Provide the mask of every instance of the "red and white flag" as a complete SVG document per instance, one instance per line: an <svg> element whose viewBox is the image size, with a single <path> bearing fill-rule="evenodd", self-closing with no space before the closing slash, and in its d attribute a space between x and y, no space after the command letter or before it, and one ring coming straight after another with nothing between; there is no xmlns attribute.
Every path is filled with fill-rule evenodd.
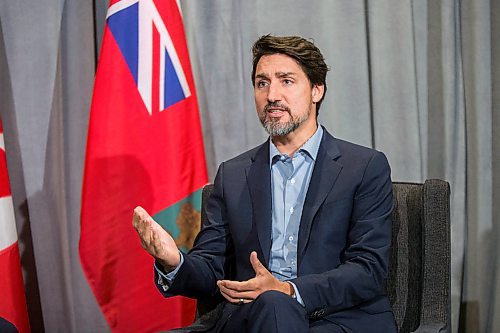
<svg viewBox="0 0 500 333"><path fill-rule="evenodd" d="M7 169L3 129L0 118L0 332L12 332L16 330L21 333L30 331L24 287L21 269L20 259L13 205Z"/></svg>
<svg viewBox="0 0 500 333"><path fill-rule="evenodd" d="M176 0L111 0L108 10L101 52L96 75L90 116L82 195L80 257L86 276L111 329L116 332L155 332L189 324L194 319L195 301L180 297L165 299L156 289L153 279L153 259L141 247L139 238L132 226L133 209L138 205L144 207L165 228L172 234L181 249L188 250L199 225L199 213L201 206L201 189L207 182L207 176L202 135L195 90L181 16Z"/></svg>

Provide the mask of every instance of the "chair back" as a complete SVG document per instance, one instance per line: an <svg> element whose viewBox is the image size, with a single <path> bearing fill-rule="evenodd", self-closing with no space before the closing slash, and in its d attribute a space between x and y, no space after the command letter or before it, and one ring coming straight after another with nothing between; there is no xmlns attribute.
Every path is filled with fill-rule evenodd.
<svg viewBox="0 0 500 333"><path fill-rule="evenodd" d="M427 180L424 184L397 182L393 182L394 196L392 251L389 275L387 283L387 292L392 305L399 332L412 332L426 329L430 332L450 331L451 314L450 281L450 188L448 182L433 179Z"/></svg>

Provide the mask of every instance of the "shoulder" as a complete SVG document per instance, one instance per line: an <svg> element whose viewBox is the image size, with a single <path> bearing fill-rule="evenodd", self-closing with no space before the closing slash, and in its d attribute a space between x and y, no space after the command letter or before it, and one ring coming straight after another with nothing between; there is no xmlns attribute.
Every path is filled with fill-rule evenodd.
<svg viewBox="0 0 500 333"><path fill-rule="evenodd" d="M368 147L344 140L332 136L329 132L325 130L324 138L322 143L323 143L328 151L335 152L338 157L346 158L350 159L351 158L371 159L376 155L384 155L381 151Z"/></svg>
<svg viewBox="0 0 500 333"><path fill-rule="evenodd" d="M340 151L345 154L351 154L353 153L365 155L372 155L378 152L378 151L372 148L351 142L336 138L333 138L338 146L339 146Z"/></svg>
<svg viewBox="0 0 500 333"><path fill-rule="evenodd" d="M258 158L267 159L269 158L269 139L263 143L236 156L230 159L223 162L222 164L226 167L242 167L244 168L249 165Z"/></svg>
<svg viewBox="0 0 500 333"><path fill-rule="evenodd" d="M326 131L325 132L323 143L330 156L337 162L348 168L357 169L364 169L370 165L385 168L390 168L386 157L384 153L378 150L340 139L334 137Z"/></svg>
<svg viewBox="0 0 500 333"><path fill-rule="evenodd" d="M269 141L267 141L260 145L242 153L235 157L223 162L220 164L215 178L214 183L219 184L225 183L230 185L234 191L235 184L242 184L242 180L246 179L248 170L253 166L257 165L259 170L264 170L269 164Z"/></svg>

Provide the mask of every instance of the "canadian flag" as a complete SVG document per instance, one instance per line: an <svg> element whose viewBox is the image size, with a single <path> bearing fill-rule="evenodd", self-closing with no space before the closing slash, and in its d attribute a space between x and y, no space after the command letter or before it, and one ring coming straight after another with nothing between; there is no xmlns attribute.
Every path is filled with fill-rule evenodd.
<svg viewBox="0 0 500 333"><path fill-rule="evenodd" d="M13 205L8 176L2 123L0 118L0 332L30 332L25 294L21 269L16 227L15 223Z"/></svg>

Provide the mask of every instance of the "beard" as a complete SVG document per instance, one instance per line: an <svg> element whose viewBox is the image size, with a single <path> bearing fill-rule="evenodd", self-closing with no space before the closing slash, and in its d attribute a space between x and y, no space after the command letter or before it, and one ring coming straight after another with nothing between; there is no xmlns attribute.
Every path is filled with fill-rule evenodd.
<svg viewBox="0 0 500 333"><path fill-rule="evenodd" d="M263 126L267 133L271 136L283 136L287 135L295 130L303 123L308 120L311 111L310 107L307 112L301 115L293 116L289 108L277 102L273 102L266 105L263 111L259 113L259 118ZM280 108L289 114L289 120L285 122L281 122L279 118L272 118L268 117L269 109L272 107L278 107Z"/></svg>

